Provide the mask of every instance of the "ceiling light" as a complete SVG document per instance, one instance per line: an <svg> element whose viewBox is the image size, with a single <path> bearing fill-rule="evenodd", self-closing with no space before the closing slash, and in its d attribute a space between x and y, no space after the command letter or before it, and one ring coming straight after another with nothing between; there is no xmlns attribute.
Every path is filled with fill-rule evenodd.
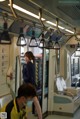
<svg viewBox="0 0 80 119"><path fill-rule="evenodd" d="M63 27L58 25L59 28L63 30L64 29L66 28Z"/></svg>
<svg viewBox="0 0 80 119"><path fill-rule="evenodd" d="M51 25L56 26L56 24L52 22L48 21L46 21L47 23Z"/></svg>
<svg viewBox="0 0 80 119"><path fill-rule="evenodd" d="M0 0L0 2L7 1L5 0Z"/></svg>
<svg viewBox="0 0 80 119"><path fill-rule="evenodd" d="M13 4L13 8L14 8L20 11L33 17L39 19L39 16L25 9L21 7L16 5L17 4ZM40 18L44 21L46 19L42 18ZM11 5L9 4L8 4L9 6Z"/></svg>
<svg viewBox="0 0 80 119"><path fill-rule="evenodd" d="M74 32L70 30L66 29L64 30L70 33L74 34Z"/></svg>
<svg viewBox="0 0 80 119"><path fill-rule="evenodd" d="M20 34L17 41L17 46L26 46L27 44L25 37L23 33L23 27L21 27L20 30Z"/></svg>
<svg viewBox="0 0 80 119"><path fill-rule="evenodd" d="M65 27L59 26L58 27L61 29L63 29L68 32L74 34L74 32L70 30L63 28ZM45 21L49 24L55 26L57 26L55 23L49 21Z"/></svg>
<svg viewBox="0 0 80 119"><path fill-rule="evenodd" d="M57 26L55 23L49 21L45 21L49 24L55 26ZM58 26L60 29L64 29L64 27L60 26Z"/></svg>

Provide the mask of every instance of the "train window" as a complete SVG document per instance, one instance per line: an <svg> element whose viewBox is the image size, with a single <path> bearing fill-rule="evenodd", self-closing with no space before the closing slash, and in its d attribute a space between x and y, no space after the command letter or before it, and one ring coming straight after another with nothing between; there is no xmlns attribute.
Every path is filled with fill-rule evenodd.
<svg viewBox="0 0 80 119"><path fill-rule="evenodd" d="M71 75L73 79L73 76L77 75L78 73L79 75L79 66L80 62L79 57L75 57L75 53L74 53L71 58Z"/></svg>
<svg viewBox="0 0 80 119"><path fill-rule="evenodd" d="M79 48L75 51L74 56L76 57L80 57L80 48Z"/></svg>
<svg viewBox="0 0 80 119"><path fill-rule="evenodd" d="M75 56L75 52L71 57L71 86L76 86L76 85L78 82L79 75L80 65L80 60L78 56L76 58Z"/></svg>

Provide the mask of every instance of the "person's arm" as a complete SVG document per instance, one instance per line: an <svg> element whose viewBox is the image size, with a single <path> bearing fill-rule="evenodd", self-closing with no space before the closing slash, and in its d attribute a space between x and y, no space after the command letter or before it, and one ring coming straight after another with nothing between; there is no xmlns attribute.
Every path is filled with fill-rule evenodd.
<svg viewBox="0 0 80 119"><path fill-rule="evenodd" d="M42 119L42 114L40 105L37 97L35 96L33 99L34 104L38 115L38 119Z"/></svg>

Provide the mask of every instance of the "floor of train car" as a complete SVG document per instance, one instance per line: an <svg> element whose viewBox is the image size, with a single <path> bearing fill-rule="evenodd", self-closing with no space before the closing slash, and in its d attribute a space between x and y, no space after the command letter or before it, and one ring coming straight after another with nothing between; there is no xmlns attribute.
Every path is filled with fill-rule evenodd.
<svg viewBox="0 0 80 119"><path fill-rule="evenodd" d="M80 107L76 112L73 117L67 116L55 115L50 115L45 118L46 119L80 119ZM38 118L30 113L28 115L28 119L36 119Z"/></svg>

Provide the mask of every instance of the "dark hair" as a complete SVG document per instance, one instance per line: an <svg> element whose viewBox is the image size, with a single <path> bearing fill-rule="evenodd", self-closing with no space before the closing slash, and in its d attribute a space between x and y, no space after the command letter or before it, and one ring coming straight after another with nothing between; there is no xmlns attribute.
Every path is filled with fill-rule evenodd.
<svg viewBox="0 0 80 119"><path fill-rule="evenodd" d="M36 96L36 91L35 87L31 84L27 83L29 84L23 84L19 87L18 92L18 97L19 97L23 96L27 98L28 97L32 97Z"/></svg>
<svg viewBox="0 0 80 119"><path fill-rule="evenodd" d="M31 51L27 51L24 56L27 56L29 59L34 61L35 59L35 57Z"/></svg>

